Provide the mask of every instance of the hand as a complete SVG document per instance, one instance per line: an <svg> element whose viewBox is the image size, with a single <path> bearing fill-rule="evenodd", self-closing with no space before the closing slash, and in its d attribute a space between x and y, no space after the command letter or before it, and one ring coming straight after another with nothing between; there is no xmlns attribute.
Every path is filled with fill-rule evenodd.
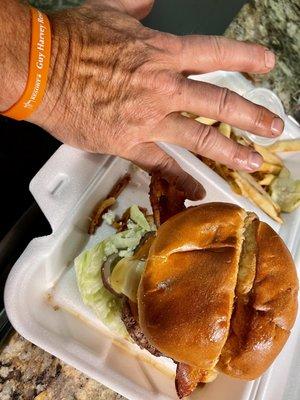
<svg viewBox="0 0 300 400"><path fill-rule="evenodd" d="M102 6L106 5L128 14L140 20L148 15L151 10L155 0L86 0L85 4L92 6L99 6L100 3Z"/></svg>
<svg viewBox="0 0 300 400"><path fill-rule="evenodd" d="M237 169L255 171L262 162L261 156L247 147L242 146L223 136L213 127L205 126L180 115L179 111L185 111L219 120L262 136L277 136L283 131L283 123L280 118L263 107L255 105L229 90L205 83L193 81L186 78L187 73L220 70L266 73L274 67L275 57L271 52L261 45L239 42L220 37L202 36L188 36L180 37L155 31L144 27L137 20L117 9L115 0L111 9L107 2L62 12L51 17L54 37L52 68L47 95L43 104L32 117L32 121L42 126L63 142L88 151L114 154L130 160L148 171L160 170L167 176L178 176L178 185L187 189L190 198L202 197L204 191L193 179L181 170L174 160L165 154L154 142L161 141L173 143Z"/></svg>

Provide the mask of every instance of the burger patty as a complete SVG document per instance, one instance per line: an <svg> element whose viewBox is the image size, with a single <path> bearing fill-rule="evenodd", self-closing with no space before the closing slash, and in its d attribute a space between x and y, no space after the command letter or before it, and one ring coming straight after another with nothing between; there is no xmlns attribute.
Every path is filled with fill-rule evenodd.
<svg viewBox="0 0 300 400"><path fill-rule="evenodd" d="M130 336L134 341L141 349L145 349L155 356L162 356L162 353L149 343L146 337L141 330L138 322L135 320L127 297L123 296L123 302L121 318Z"/></svg>

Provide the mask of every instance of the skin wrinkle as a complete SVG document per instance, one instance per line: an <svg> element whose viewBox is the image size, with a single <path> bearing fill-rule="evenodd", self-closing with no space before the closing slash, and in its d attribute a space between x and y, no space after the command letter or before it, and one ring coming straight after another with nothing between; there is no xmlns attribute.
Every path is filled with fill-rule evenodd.
<svg viewBox="0 0 300 400"><path fill-rule="evenodd" d="M261 124L264 118L264 109L259 109L256 117L254 121L253 122L253 126L256 127L262 126L261 125Z"/></svg>
<svg viewBox="0 0 300 400"><path fill-rule="evenodd" d="M222 50L222 47L220 43L221 38L217 36L209 36L209 39L211 43L212 47L212 54L216 55L215 56L216 63L222 65L223 61L225 56Z"/></svg>
<svg viewBox="0 0 300 400"><path fill-rule="evenodd" d="M199 124L199 128L198 134L195 135L196 141L195 145L195 149L202 149L206 152L210 152L211 150L215 145L215 140L214 134L211 133L211 127L207 125L208 126L204 125L204 126Z"/></svg>
<svg viewBox="0 0 300 400"><path fill-rule="evenodd" d="M63 54L62 48L67 48L66 52L69 53L70 33L68 28L65 35L60 41L55 39L56 35L52 33L52 50L51 59L53 64L52 71L57 71L59 64L61 61L60 55ZM60 96L56 96L56 98L53 103L47 116L47 113L44 119L43 118L42 124L47 125L48 121L56 108L60 99ZM54 73L50 73L48 77L48 86L55 86L57 77ZM69 59L70 58L66 57L66 67L63 71L62 82L66 82L66 75L69 68ZM64 115L57 114L57 125L59 126L63 119ZM55 33L55 24L51 20L51 16L50 18L52 29ZM46 91L45 96L46 100L49 96L49 93L50 92ZM54 133L55 127L54 125L54 129L51 133L59 139ZM64 42L64 45L61 43Z"/></svg>
<svg viewBox="0 0 300 400"><path fill-rule="evenodd" d="M218 104L218 114L219 116L223 114L224 113L229 113L233 110L229 109L228 110L228 105L230 105L231 104L230 99L231 98L234 96L233 92L231 91L227 88L222 88L222 91L220 92L220 96Z"/></svg>

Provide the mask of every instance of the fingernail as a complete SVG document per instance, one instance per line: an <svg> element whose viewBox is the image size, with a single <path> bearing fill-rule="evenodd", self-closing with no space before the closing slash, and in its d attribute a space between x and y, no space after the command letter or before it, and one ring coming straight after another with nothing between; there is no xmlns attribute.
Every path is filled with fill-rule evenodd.
<svg viewBox="0 0 300 400"><path fill-rule="evenodd" d="M251 152L248 159L248 166L251 170L255 170L259 168L263 162L263 159L261 155L257 152Z"/></svg>
<svg viewBox="0 0 300 400"><path fill-rule="evenodd" d="M275 117L272 122L271 126L271 130L275 137L281 134L284 128L284 123L281 118L277 117Z"/></svg>
<svg viewBox="0 0 300 400"><path fill-rule="evenodd" d="M266 51L265 49L265 66L268 68L273 68L275 64L275 56L273 52L267 49Z"/></svg>

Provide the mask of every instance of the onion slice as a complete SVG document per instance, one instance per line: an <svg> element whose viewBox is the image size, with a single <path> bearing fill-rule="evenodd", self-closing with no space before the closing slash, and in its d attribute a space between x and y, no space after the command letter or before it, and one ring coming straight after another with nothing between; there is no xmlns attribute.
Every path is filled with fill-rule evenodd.
<svg viewBox="0 0 300 400"><path fill-rule="evenodd" d="M101 267L101 275L104 287L112 294L118 297L124 295L131 299L134 302L136 302L136 295L139 283L149 251L150 247L155 236L155 232L147 232L141 240L132 257L121 258L118 254L114 254L108 257Z"/></svg>
<svg viewBox="0 0 300 400"><path fill-rule="evenodd" d="M155 233L154 231L150 231L145 234L140 241L134 252L133 258L136 259L138 259L145 262L148 257L149 250L152 243L155 237Z"/></svg>
<svg viewBox="0 0 300 400"><path fill-rule="evenodd" d="M102 265L101 270L101 276L103 284L106 289L113 294L118 297L121 297L121 294L116 292L112 287L110 282L110 278L113 267L115 266L120 259L119 255L117 254L111 254L107 259Z"/></svg>

